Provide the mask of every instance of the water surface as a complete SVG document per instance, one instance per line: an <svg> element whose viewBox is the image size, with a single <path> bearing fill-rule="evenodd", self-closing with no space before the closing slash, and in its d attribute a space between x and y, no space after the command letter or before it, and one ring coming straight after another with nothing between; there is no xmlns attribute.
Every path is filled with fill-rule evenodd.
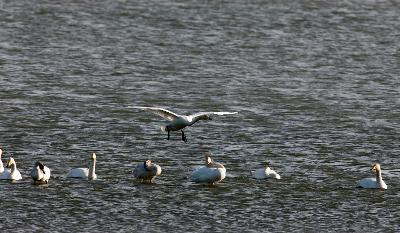
<svg viewBox="0 0 400 233"><path fill-rule="evenodd" d="M290 1L85 1L0 1L0 145L4 152L3 163L9 155L14 157L24 179L15 183L0 181L1 216L0 227L15 232L243 232L399 232L400 209L399 182L400 97L399 62L400 7L396 2L351 0L338 2ZM173 133L169 142L159 128L164 122L156 116L127 108L131 106L160 106L181 113L204 111L239 111L238 116L216 117L210 122L201 122L186 130L188 143L181 142L179 133ZM228 177L215 187L204 187L187 181L192 170L203 163L203 156L208 150L227 167ZM149 158L163 167L163 172L154 185L143 185L133 181L132 170L135 164ZM381 163L385 180L389 187L387 191L355 189L356 180L374 175L369 170L374 162ZM65 176L70 168L88 166L87 157L96 151L98 181L69 180ZM48 186L32 186L28 175L35 161L40 159L51 168L53 176ZM248 174L266 161L281 174L282 180L255 181Z"/></svg>

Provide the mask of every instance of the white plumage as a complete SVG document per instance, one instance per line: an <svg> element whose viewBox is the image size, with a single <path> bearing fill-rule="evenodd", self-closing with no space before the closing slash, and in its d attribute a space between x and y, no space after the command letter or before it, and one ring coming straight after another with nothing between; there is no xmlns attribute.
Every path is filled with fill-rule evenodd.
<svg viewBox="0 0 400 233"><path fill-rule="evenodd" d="M151 160L146 160L145 162L137 164L134 169L133 173L134 177L142 182L144 182L153 183L156 176L158 176L161 174L162 170L160 166L151 162Z"/></svg>
<svg viewBox="0 0 400 233"><path fill-rule="evenodd" d="M205 163L206 165L195 170L191 175L190 179L194 182L199 183L203 183L214 184L223 180L226 176L226 170L224 166L222 164L214 162L213 158L212 160L210 153L205 156Z"/></svg>
<svg viewBox="0 0 400 233"><path fill-rule="evenodd" d="M89 168L77 168L71 169L67 175L68 178L74 178L89 179L93 180L97 179L97 176L95 172L96 159L96 155L94 152L90 157L91 163Z"/></svg>
<svg viewBox="0 0 400 233"><path fill-rule="evenodd" d="M1 173L0 179L5 180L18 180L22 179L22 177L18 169L17 168L15 160L11 157L7 160L6 168L11 168L9 169L5 169L2 174Z"/></svg>
<svg viewBox="0 0 400 233"><path fill-rule="evenodd" d="M258 179L265 179L270 178L281 179L280 175L275 171L270 168L267 163L266 167L257 169L251 173L253 178Z"/></svg>
<svg viewBox="0 0 400 233"><path fill-rule="evenodd" d="M357 187L371 189L387 189L387 186L383 180L382 175L380 164L374 164L371 170L376 173L376 178L365 178L361 180L358 181L357 186Z"/></svg>
<svg viewBox="0 0 400 233"><path fill-rule="evenodd" d="M183 131L184 127L190 126L200 120L211 120L211 115L228 115L237 114L237 112L200 112L195 114L189 115L180 115L172 112L168 110L162 108L152 107L132 107L135 108L140 109L151 112L155 114L160 116L169 121L169 124L160 128L164 131L167 131L168 135L168 141L170 137L170 131L177 131L181 130L182 134L182 140L186 142L187 140Z"/></svg>

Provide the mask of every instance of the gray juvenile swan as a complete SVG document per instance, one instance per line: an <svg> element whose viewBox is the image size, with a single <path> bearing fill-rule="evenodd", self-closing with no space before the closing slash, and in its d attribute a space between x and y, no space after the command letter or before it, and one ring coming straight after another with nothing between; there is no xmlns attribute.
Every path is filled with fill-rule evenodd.
<svg viewBox="0 0 400 233"><path fill-rule="evenodd" d="M228 115L237 114L237 112L201 112L190 115L180 115L172 112L168 110L162 108L152 107L131 107L133 108L140 109L151 112L164 118L168 120L169 124L161 128L163 132L167 131L168 135L167 139L170 140L170 131L177 131L181 130L182 134L182 140L187 142L187 140L183 130L185 127L190 126L200 120L211 120L211 115Z"/></svg>
<svg viewBox="0 0 400 233"><path fill-rule="evenodd" d="M94 153L90 156L91 164L89 168L75 168L70 170L67 176L69 178L78 178L89 179L93 180L97 179L97 176L95 172L96 158L96 154Z"/></svg>
<svg viewBox="0 0 400 233"><path fill-rule="evenodd" d="M153 183L156 176L158 176L161 174L162 170L160 166L151 162L151 160L146 160L145 162L137 164L134 169L133 173L134 177L142 182Z"/></svg>
<svg viewBox="0 0 400 233"><path fill-rule="evenodd" d="M50 169L39 161L37 161L34 165L34 166L31 172L31 176L33 180L34 184L47 184L50 178Z"/></svg>

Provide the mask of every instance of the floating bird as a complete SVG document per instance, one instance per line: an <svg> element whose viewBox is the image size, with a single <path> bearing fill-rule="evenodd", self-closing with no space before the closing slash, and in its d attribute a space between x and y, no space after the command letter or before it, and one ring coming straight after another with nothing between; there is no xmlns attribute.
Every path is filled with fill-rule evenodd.
<svg viewBox="0 0 400 233"><path fill-rule="evenodd" d="M137 164L133 172L134 177L142 182L150 183L154 183L154 181L155 177L160 175L162 171L161 167L158 165L151 162L151 160L146 160L145 162Z"/></svg>
<svg viewBox="0 0 400 233"><path fill-rule="evenodd" d="M365 178L361 180L358 181L357 186L358 187L372 189L387 189L387 186L383 180L381 172L381 169L380 164L374 164L371 170L376 173L376 178Z"/></svg>
<svg viewBox="0 0 400 233"><path fill-rule="evenodd" d="M67 175L68 178L79 178L95 180L97 177L97 175L95 173L96 155L94 152L90 157L91 161L91 164L89 168L77 168L71 169Z"/></svg>
<svg viewBox="0 0 400 233"><path fill-rule="evenodd" d="M31 172L31 176L33 180L34 184L47 184L50 178L50 169L39 161L37 161L34 166Z"/></svg>
<svg viewBox="0 0 400 233"><path fill-rule="evenodd" d="M211 157L211 153L207 153L205 156L205 166L201 167L197 169L192 173L190 177L191 181L198 183L207 183L211 185L213 185L223 180L226 176L226 170L224 166L222 164L214 162L214 161Z"/></svg>
<svg viewBox="0 0 400 233"><path fill-rule="evenodd" d="M269 167L269 163L267 163L265 168L261 168L257 169L253 172L251 172L253 178L258 179L263 179L270 178L281 179L280 175Z"/></svg>
<svg viewBox="0 0 400 233"><path fill-rule="evenodd" d="M7 160L6 168L11 168L9 169L5 169L2 174L1 173L0 179L5 180L18 180L22 179L22 177L18 169L17 168L15 160L11 157Z"/></svg>
<svg viewBox="0 0 400 233"><path fill-rule="evenodd" d="M200 120L212 120L211 115L228 115L237 114L237 112L203 112L197 113L190 115L179 115L168 110L162 108L152 107L132 107L135 108L140 109L151 112L164 118L170 122L165 126L161 127L161 130L168 133L168 141L170 138L170 131L177 131L181 130L182 136L183 141L187 142L187 140L183 130L185 127L190 126Z"/></svg>

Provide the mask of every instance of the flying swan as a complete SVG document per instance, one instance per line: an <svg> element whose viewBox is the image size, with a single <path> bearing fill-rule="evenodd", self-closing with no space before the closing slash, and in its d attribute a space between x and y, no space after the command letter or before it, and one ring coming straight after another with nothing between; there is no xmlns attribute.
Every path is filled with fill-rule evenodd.
<svg viewBox="0 0 400 233"><path fill-rule="evenodd" d="M267 162L266 167L257 169L253 172L251 172L253 178L258 179L263 179L270 178L281 179L280 175L269 167L269 162L268 164Z"/></svg>
<svg viewBox="0 0 400 233"><path fill-rule="evenodd" d="M67 175L68 178L78 178L95 180L97 177L97 175L95 173L96 155L94 152L90 157L91 161L91 164L89 168L77 168L71 169Z"/></svg>
<svg viewBox="0 0 400 233"><path fill-rule="evenodd" d="M34 165L34 166L31 172L31 176L33 180L34 184L48 184L48 182L50 178L50 169L39 161L37 161Z"/></svg>
<svg viewBox="0 0 400 233"><path fill-rule="evenodd" d="M172 112L168 110L162 108L152 107L133 107L131 108L141 109L155 114L160 116L169 121L169 124L161 128L163 132L167 131L168 135L168 141L170 138L170 131L177 131L181 130L182 134L182 140L187 142L187 140L183 130L185 127L190 126L200 120L212 120L211 115L228 115L237 114L237 112L201 112L190 115L180 115Z"/></svg>
<svg viewBox="0 0 400 233"><path fill-rule="evenodd" d="M149 183L154 183L154 181L155 177L160 175L162 171L161 167L158 165L151 162L153 161L150 160L146 160L145 162L137 164L133 172L134 177L142 182Z"/></svg>
<svg viewBox="0 0 400 233"><path fill-rule="evenodd" d="M381 172L381 169L380 164L374 164L371 170L376 173L376 178L365 178L363 179L358 181L357 186L357 187L371 189L387 189L387 186L383 180Z"/></svg>
<svg viewBox="0 0 400 233"><path fill-rule="evenodd" d="M9 169L5 169L1 175L0 179L5 180L21 180L22 178L22 177L18 169L17 168L15 160L11 157L7 160L6 168L11 168Z"/></svg>
<svg viewBox="0 0 400 233"><path fill-rule="evenodd" d="M213 185L223 180L226 176L226 170L224 166L222 164L214 162L214 161L211 157L211 153L207 153L205 156L205 166L201 167L197 169L192 173L190 177L191 181L198 183L207 183L211 185Z"/></svg>

